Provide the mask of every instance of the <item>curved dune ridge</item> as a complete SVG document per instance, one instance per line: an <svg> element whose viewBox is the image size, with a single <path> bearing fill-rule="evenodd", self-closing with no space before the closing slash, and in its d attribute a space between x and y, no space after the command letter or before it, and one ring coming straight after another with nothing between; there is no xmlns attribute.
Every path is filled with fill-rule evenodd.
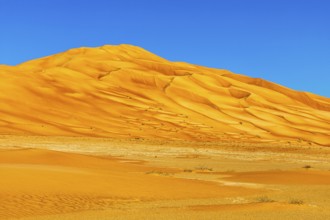
<svg viewBox="0 0 330 220"><path fill-rule="evenodd" d="M292 141L330 146L330 99L305 92L298 92L267 81L232 73L226 70L214 69L181 62L170 62L139 47L128 45L110 46L106 45L98 48L84 48L72 49L62 53L26 62L16 66L0 65L0 134L27 135L95 136L105 137L165 139L171 140L265 142Z"/></svg>

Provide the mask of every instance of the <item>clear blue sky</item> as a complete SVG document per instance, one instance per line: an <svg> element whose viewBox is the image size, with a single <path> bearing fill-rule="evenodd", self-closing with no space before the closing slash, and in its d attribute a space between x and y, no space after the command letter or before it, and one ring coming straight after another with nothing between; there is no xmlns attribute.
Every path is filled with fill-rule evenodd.
<svg viewBox="0 0 330 220"><path fill-rule="evenodd" d="M14 65L24 61L60 52L75 47L125 43L140 46L172 61L184 61L211 67L222 68L254 77L259 77L299 90L308 91L325 96L330 97L330 0L0 0L0 63Z"/></svg>

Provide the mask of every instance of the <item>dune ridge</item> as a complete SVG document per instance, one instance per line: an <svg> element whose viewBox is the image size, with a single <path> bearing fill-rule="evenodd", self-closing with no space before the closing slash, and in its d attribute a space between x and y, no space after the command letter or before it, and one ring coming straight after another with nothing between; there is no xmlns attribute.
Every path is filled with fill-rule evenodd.
<svg viewBox="0 0 330 220"><path fill-rule="evenodd" d="M128 45L111 46L107 45L96 48L78 48L54 55L26 62L16 66L0 65L0 134L21 135L70 136L92 136L96 137L135 138L205 141L224 141L269 142L283 141L330 146L330 99L306 92L300 92L260 79L252 78L225 70L204 67L181 62L170 62L139 47Z"/></svg>

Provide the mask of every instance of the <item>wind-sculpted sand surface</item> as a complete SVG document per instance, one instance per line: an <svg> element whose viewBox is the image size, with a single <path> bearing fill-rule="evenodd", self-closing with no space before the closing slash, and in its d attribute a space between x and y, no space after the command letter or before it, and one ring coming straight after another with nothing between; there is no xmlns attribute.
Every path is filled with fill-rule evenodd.
<svg viewBox="0 0 330 220"><path fill-rule="evenodd" d="M330 146L330 99L305 92L300 92L263 80L232 73L226 70L214 69L181 62L170 62L138 47L127 45L105 46L95 48L84 48L72 49L62 53L26 62L16 66L0 65L0 134L20 135L79 136L158 139L171 140L269 143L311 145L315 144Z"/></svg>
<svg viewBox="0 0 330 220"><path fill-rule="evenodd" d="M211 219L326 219L330 217L329 207L330 203L330 149L321 147L277 147L265 145L257 151L251 146L221 146L204 143L171 142L166 145L162 142L141 140L126 140L99 138L91 138L0 136L0 219L49 220L64 219Z"/></svg>
<svg viewBox="0 0 330 220"><path fill-rule="evenodd" d="M70 219L126 219L188 219L193 220L210 219L290 219L330 219L330 99L306 92L300 92L260 79L252 78L223 70L209 68L181 62L170 62L141 48L129 45L71 49L62 53L26 62L16 66L0 65L0 219L43 220Z"/></svg>

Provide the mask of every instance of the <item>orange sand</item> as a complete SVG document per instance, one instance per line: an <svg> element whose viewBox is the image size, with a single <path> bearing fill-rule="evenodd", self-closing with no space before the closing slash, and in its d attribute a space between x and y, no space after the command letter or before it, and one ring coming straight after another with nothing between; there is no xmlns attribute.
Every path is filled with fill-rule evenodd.
<svg viewBox="0 0 330 220"><path fill-rule="evenodd" d="M234 173L233 176L225 179L243 182L248 182L268 184L296 185L330 185L330 172L318 171L314 171L311 170L307 171L262 171L254 172Z"/></svg>
<svg viewBox="0 0 330 220"><path fill-rule="evenodd" d="M135 46L121 45L119 46L104 46L97 48L86 48L72 49L62 53L30 61L14 67L10 66L0 65L0 134L27 135L97 136L110 137L151 138L173 140L213 141L266 142L272 141L285 143L316 144L330 146L330 99L305 92L298 92L261 79L256 79L222 70L208 68L180 62L170 62Z"/></svg>
<svg viewBox="0 0 330 220"><path fill-rule="evenodd" d="M91 220L98 219L102 220L115 219L121 220L152 219L204 220L223 219L288 219L292 220L311 219L329 219L330 176L329 148L316 146L295 148L282 146L278 147L263 145L256 148L243 145L231 147L207 143L191 143L184 141L168 143L142 140L116 140L103 138L71 137L0 136L0 219L43 220L65 220L82 219ZM310 164L310 169L302 168ZM48 149L59 150L64 152L46 150Z"/></svg>
<svg viewBox="0 0 330 220"><path fill-rule="evenodd" d="M166 172L176 172L176 169L149 167L132 161L113 158L107 158L66 153L45 150L24 149L20 150L0 151L0 218L33 216L66 213L88 210L110 209L113 204L143 201L166 200L170 199L211 198L242 195L248 195L259 191L240 187L223 186L213 183L203 181L183 179L162 175Z"/></svg>

